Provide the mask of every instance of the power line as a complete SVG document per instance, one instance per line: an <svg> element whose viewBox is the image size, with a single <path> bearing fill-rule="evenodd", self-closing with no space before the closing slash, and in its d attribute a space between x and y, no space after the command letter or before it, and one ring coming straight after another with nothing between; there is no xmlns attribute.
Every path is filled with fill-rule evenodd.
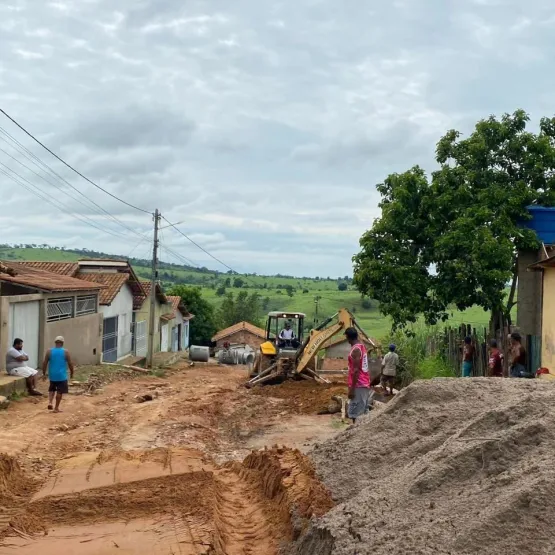
<svg viewBox="0 0 555 555"><path fill-rule="evenodd" d="M163 216L161 217L168 223L169 227L173 228L190 242L206 254L220 264L229 270L234 273L239 273L215 256L213 255L203 247L197 243L173 224Z"/></svg>
<svg viewBox="0 0 555 555"><path fill-rule="evenodd" d="M97 184L77 170L55 153L32 134L1 108L0 107L0 112L28 136L53 156L71 170L85 180L114 199L140 212L151 214L151 212L136 206L116 196Z"/></svg>
<svg viewBox="0 0 555 555"><path fill-rule="evenodd" d="M0 137L1 141L2 140L17 152L22 155L39 169L46 173L50 172L55 178L64 183L74 190L92 205L88 207L80 201L69 195L74 200L89 208L95 209L98 214L103 213L127 230L135 234L140 235L137 231L128 226L87 196L54 170L8 132L0 126L0 132L9 138L16 146L9 143L4 137ZM68 194L66 191L39 174L5 151L1 150L6 154L30 171L48 183L60 189L64 194ZM19 148L23 150L23 153Z"/></svg>
<svg viewBox="0 0 555 555"><path fill-rule="evenodd" d="M0 168L0 173L1 173L25 189L43 200L57 209L78 220L102 232L123 240L129 241L129 238L118 234L99 226L91 219L84 215L74 214L71 212L70 208L61 201L53 202L41 189L6 165L0 162L0 166L3 166L5 169ZM6 170L7 170L14 175L10 175ZM29 186L25 185L25 181ZM66 208L65 212L62 208Z"/></svg>

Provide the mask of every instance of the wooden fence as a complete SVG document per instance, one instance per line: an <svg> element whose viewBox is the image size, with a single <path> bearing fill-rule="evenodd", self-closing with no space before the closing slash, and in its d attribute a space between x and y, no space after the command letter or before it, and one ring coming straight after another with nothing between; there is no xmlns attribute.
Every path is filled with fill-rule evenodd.
<svg viewBox="0 0 555 555"><path fill-rule="evenodd" d="M443 333L428 339L427 350L429 355L441 355L452 368L457 376L461 376L464 341L466 337L471 337L474 348L474 355L472 376L488 376L489 343L491 339L496 339L500 351L503 355L505 376L509 376L509 360L510 343L509 336L512 330L506 325L503 331L492 337L487 328L476 328L469 325L462 325L457 328L446 328ZM533 374L540 367L541 338L534 336L523 336L522 341L527 353L527 370Z"/></svg>

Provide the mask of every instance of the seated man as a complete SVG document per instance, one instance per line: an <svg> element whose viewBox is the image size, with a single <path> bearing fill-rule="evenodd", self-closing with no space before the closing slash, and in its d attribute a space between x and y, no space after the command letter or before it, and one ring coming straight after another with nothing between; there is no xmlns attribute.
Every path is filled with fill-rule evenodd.
<svg viewBox="0 0 555 555"><path fill-rule="evenodd" d="M280 347L291 346L295 348L298 346L298 342L295 336L294 332L291 328L290 322L286 322L284 329L282 329L278 337L278 346Z"/></svg>
<svg viewBox="0 0 555 555"><path fill-rule="evenodd" d="M23 341L18 338L14 340L13 347L9 349L6 355L6 370L9 375L26 378L26 383L29 394L35 396L41 396L42 394L36 390L36 378L38 371L26 365L29 359L28 355L23 350Z"/></svg>

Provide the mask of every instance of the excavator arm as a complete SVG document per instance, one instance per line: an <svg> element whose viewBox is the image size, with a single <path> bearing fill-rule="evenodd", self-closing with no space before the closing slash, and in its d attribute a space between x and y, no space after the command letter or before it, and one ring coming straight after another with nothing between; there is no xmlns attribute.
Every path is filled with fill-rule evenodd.
<svg viewBox="0 0 555 555"><path fill-rule="evenodd" d="M318 327L312 330L308 339L301 347L297 356L296 373L300 374L307 368L310 362L317 354L321 350L326 348L331 344L331 340L338 334L345 331L348 327L355 327L359 332L359 337L366 342L376 348L375 344L360 327L352 313L346 309L340 309L337 313L329 318ZM335 320L335 323L328 327L326 326Z"/></svg>

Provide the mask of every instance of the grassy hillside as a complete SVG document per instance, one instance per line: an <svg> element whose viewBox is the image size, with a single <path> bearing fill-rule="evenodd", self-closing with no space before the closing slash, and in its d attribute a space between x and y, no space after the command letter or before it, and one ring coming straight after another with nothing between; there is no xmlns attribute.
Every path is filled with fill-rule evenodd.
<svg viewBox="0 0 555 555"><path fill-rule="evenodd" d="M200 269L161 263L160 277L166 287L174 283L183 283L200 286L206 299L218 308L224 298L216 293L220 287L225 287L226 292L238 293L242 288L233 287L233 281L238 278L244 281L243 288L257 292L268 310L286 310L304 312L309 323L313 323L315 316L315 298L319 296L318 309L320 322L328 316L332 315L342 306L354 312L359 323L371 337L380 339L386 336L390 329L390 320L379 312L376 302L372 302L364 308L360 294L349 286L348 291L338 291L338 279L321 279L250 275L246 276L226 274L204 268ZM73 261L87 257L100 257L121 258L91 251L73 251L48 248L14 248L0 245L0 259L7 260L62 261ZM449 323L453 325L464 323L480 326L487 325L489 315L477 306L464 312L454 311ZM150 264L148 260L131 259L131 263L140 277L150 279ZM295 290L290 298L287 292L287 288ZM224 286L228 279L232 286Z"/></svg>

